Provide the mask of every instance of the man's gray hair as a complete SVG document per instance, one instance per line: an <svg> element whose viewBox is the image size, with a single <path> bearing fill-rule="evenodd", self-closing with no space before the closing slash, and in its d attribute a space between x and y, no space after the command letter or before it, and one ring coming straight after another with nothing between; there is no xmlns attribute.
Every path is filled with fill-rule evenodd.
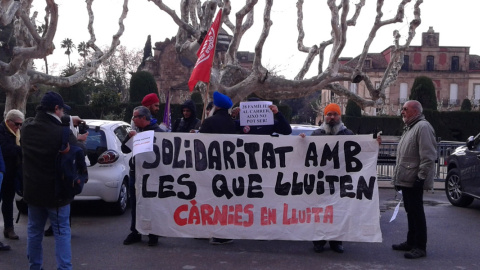
<svg viewBox="0 0 480 270"><path fill-rule="evenodd" d="M143 106L139 106L135 108L134 107L134 111L138 111L139 115L144 116L145 116L147 121L150 121L152 117L150 110L147 107Z"/></svg>
<svg viewBox="0 0 480 270"><path fill-rule="evenodd" d="M13 110L8 111L5 117L6 120L12 120L10 121L21 120L22 122L26 119L25 118L24 114L20 111L16 109L11 109Z"/></svg>
<svg viewBox="0 0 480 270"><path fill-rule="evenodd" d="M413 106L414 109L417 110L418 113L421 114L423 113L423 109L422 105L419 101L415 100L411 100L407 102L411 102Z"/></svg>

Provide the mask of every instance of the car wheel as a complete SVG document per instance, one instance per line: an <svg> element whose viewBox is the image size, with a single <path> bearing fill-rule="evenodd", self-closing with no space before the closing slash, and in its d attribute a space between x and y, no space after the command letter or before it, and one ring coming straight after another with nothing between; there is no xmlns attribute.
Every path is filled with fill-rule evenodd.
<svg viewBox="0 0 480 270"><path fill-rule="evenodd" d="M16 205L19 212L23 214L28 214L28 206L26 202L22 199L17 201L16 200Z"/></svg>
<svg viewBox="0 0 480 270"><path fill-rule="evenodd" d="M461 207L465 207L469 205L473 202L474 198L465 194L462 187L461 178L458 169L454 168L454 169L449 170L447 174L447 178L445 182L445 191L448 199L452 205Z"/></svg>
<svg viewBox="0 0 480 270"><path fill-rule="evenodd" d="M112 202L111 208L113 213L117 215L122 215L126 211L128 204L128 177L126 177L123 181L121 185L120 190L117 201L113 203Z"/></svg>

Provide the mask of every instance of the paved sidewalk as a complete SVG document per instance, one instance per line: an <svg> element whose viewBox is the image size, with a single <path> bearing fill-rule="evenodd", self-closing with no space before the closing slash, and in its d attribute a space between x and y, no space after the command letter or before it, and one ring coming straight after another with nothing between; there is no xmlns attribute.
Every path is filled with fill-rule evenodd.
<svg viewBox="0 0 480 270"><path fill-rule="evenodd" d="M382 180L377 182L379 183L378 184L379 188L393 188L393 187L390 180ZM434 190L444 190L445 188L445 182L441 181L435 181L434 184Z"/></svg>

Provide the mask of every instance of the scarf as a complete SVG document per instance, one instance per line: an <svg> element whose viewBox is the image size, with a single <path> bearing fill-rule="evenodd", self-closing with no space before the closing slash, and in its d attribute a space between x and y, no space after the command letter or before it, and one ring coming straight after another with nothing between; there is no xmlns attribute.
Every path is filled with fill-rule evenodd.
<svg viewBox="0 0 480 270"><path fill-rule="evenodd" d="M14 132L9 126L6 122L8 120L5 120L5 125L11 134L12 133L16 138L16 145L19 146L20 146L20 130L17 130L17 132Z"/></svg>
<svg viewBox="0 0 480 270"><path fill-rule="evenodd" d="M423 114L420 114L416 116L405 122L405 126L404 129L407 130L411 128L414 124L420 120L424 119Z"/></svg>

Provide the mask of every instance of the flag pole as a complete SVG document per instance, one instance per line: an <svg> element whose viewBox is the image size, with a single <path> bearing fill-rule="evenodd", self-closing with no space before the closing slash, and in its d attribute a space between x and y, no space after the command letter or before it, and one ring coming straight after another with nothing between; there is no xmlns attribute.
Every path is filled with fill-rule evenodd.
<svg viewBox="0 0 480 270"><path fill-rule="evenodd" d="M216 35L214 47L213 52L212 60L212 64L210 67L210 74L211 72L211 68L213 65L215 60L216 50L216 46L218 41L218 35L221 28L222 21L223 15L223 8L221 8L220 11L221 11L220 20L220 24L217 31L219 32L216 34ZM206 109L208 102L208 97L210 86L210 79L207 84L207 88L205 93L204 96L204 103L202 117L201 123L203 123L203 122L206 117L205 118Z"/></svg>
<svg viewBox="0 0 480 270"><path fill-rule="evenodd" d="M206 109L208 102L208 96L210 84L210 81L207 85L207 88L204 95L203 99L204 101L202 117L201 122L202 124L203 122L206 117L205 118Z"/></svg>

